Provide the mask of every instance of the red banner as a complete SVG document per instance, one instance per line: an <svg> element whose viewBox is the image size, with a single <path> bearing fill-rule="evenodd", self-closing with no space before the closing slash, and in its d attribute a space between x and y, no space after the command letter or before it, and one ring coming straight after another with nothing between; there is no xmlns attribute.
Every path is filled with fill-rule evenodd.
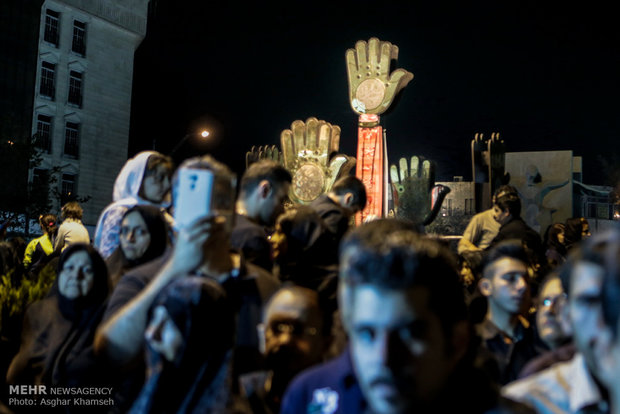
<svg viewBox="0 0 620 414"><path fill-rule="evenodd" d="M384 167L384 160L383 135L381 126L365 127L361 125L358 129L358 146L357 153L356 176L365 184L367 195L367 206L361 213L356 214L356 224L358 225L364 222L369 217L374 218L383 217L383 199L384 185L383 181ZM364 122L360 117L360 123Z"/></svg>

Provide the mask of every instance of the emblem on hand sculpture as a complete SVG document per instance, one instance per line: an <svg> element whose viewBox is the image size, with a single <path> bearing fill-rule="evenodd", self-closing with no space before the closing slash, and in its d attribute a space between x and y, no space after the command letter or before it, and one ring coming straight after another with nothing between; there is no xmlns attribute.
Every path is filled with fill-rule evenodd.
<svg viewBox="0 0 620 414"><path fill-rule="evenodd" d="M409 219L424 225L428 225L435 219L445 197L451 190L447 187L442 185L435 185L435 163L417 156L411 156L410 165L407 165L407 159L402 157L399 161L399 168L395 165L390 166L390 175L393 191L393 196L396 216Z"/></svg>
<svg viewBox="0 0 620 414"><path fill-rule="evenodd" d="M303 204L308 204L325 192L330 190L337 178L348 173L355 163L355 159L339 153L340 127L312 117L304 122L300 120L293 121L290 129L282 130L281 137L282 156L285 168L291 172L293 179L289 196L292 201Z"/></svg>
<svg viewBox="0 0 620 414"><path fill-rule="evenodd" d="M396 60L398 56L398 47L388 42L373 38L368 41L358 41L353 49L347 50L346 55L347 70L349 85L349 97L352 108L357 114L382 114L388 109L395 97L413 78L413 74L403 69L397 69L390 73L390 67L392 60Z"/></svg>

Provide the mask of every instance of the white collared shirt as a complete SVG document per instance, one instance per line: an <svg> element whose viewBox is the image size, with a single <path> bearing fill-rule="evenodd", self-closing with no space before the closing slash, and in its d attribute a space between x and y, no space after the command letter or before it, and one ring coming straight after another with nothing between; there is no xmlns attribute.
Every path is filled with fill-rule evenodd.
<svg viewBox="0 0 620 414"><path fill-rule="evenodd" d="M554 414L565 413L578 413L585 408L589 407L601 412L609 412L608 403L603 400L599 390L588 370L582 354L578 353L570 361L558 363L536 374L508 384L502 388L502 395L510 399L524 403L532 407L539 413L550 413Z"/></svg>

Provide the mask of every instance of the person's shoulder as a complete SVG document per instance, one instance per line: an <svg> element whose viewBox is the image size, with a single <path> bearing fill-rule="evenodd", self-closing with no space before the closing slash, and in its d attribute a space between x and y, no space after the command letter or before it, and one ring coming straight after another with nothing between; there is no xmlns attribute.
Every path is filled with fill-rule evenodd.
<svg viewBox="0 0 620 414"><path fill-rule="evenodd" d="M296 388L303 390L311 391L315 389L327 387L333 387L338 388L344 377L352 374L352 370L350 365L348 353L346 352L339 356L315 366L309 368L303 371L294 378L289 388L292 392Z"/></svg>
<svg viewBox="0 0 620 414"><path fill-rule="evenodd" d="M564 388L561 384L571 384L571 379L567 377L571 371L572 361L561 362L527 377L509 383L501 388L501 394L505 397L518 401L524 401L534 399L541 395L549 397L555 396L557 399L559 388Z"/></svg>

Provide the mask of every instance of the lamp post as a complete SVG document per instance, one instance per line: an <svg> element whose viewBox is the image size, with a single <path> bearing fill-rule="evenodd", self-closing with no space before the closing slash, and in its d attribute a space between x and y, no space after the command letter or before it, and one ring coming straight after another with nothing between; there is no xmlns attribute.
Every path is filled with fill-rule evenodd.
<svg viewBox="0 0 620 414"><path fill-rule="evenodd" d="M207 138L210 134L210 132L206 130L203 130L198 133L194 132L193 132L186 134L176 145L172 150L169 155L173 155L182 145L187 139L193 136L198 135L202 137L203 138Z"/></svg>

